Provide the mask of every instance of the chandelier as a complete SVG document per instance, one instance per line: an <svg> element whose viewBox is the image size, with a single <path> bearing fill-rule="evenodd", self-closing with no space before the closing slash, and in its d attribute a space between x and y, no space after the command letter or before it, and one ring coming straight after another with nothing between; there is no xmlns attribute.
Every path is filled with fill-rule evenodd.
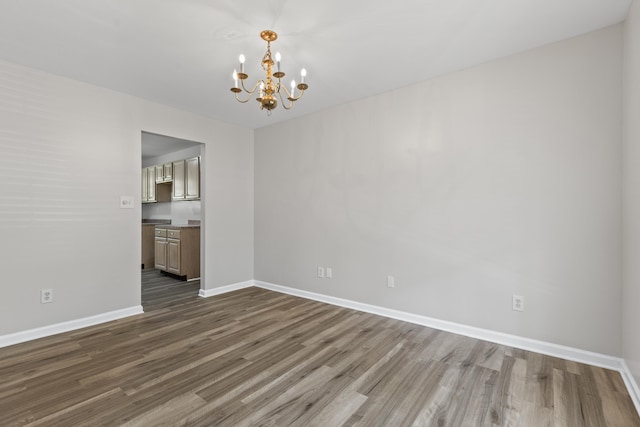
<svg viewBox="0 0 640 427"><path fill-rule="evenodd" d="M300 83L296 84L295 80L291 80L290 91L282 84L281 79L285 76L285 72L281 71L280 64L281 56L278 51L275 56L275 63L272 57L270 44L278 38L277 33L270 30L265 30L260 33L260 37L267 42L267 50L262 59L261 63L262 67L266 74L266 78L258 81L250 91L245 86L245 81L249 76L244 71L244 65L245 59L244 55L240 55L239 59L240 63L240 72L233 70L234 87L230 88L238 102L247 103L254 93L259 89L258 97L256 99L259 103L261 110L266 109L268 115L271 115L271 111L277 107L279 98L284 108L288 110L292 108L294 102L301 98L308 86L305 82L306 71L303 67L300 74L301 78ZM238 95L243 92L249 96L243 100ZM272 72L275 64L277 72ZM284 101L284 97L288 100L288 104ZM296 87L299 92L296 96Z"/></svg>

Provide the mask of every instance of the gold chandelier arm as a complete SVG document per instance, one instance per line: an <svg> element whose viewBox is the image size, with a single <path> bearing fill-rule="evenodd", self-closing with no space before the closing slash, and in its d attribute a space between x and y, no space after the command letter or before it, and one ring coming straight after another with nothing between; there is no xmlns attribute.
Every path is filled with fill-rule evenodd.
<svg viewBox="0 0 640 427"><path fill-rule="evenodd" d="M244 83L244 79L242 79L241 81L240 79L241 85L243 90L250 95L252 95L257 89L262 81L263 80L258 80L258 82L254 85L253 89L249 90L245 87Z"/></svg>
<svg viewBox="0 0 640 427"><path fill-rule="evenodd" d="M300 90L300 94L296 97L292 97L286 86L281 84L280 79L279 79L278 83L279 89L280 87L279 94L282 101L282 91L286 92L287 98L290 102L290 107L285 109L290 109L293 104L293 102L299 100L303 95L306 89L306 85L300 84L297 85L298 89ZM283 105L284 107L284 103L283 101Z"/></svg>
<svg viewBox="0 0 640 427"><path fill-rule="evenodd" d="M251 95L250 95L244 100L240 99L237 92L234 92L235 99L239 102L242 103L246 103L251 99Z"/></svg>
<svg viewBox="0 0 640 427"><path fill-rule="evenodd" d="M296 97L291 97L291 99L292 101L296 101L300 99L303 95L304 94L304 90L300 90L300 94Z"/></svg>
<svg viewBox="0 0 640 427"><path fill-rule="evenodd" d="M242 89L236 88L231 88L231 90L234 94L236 100L241 103L247 103L251 98L258 88L263 80L259 80L254 86L251 90L249 90L245 87L244 83L244 79L240 79ZM246 99L241 99L238 94L242 92L249 94L248 95Z"/></svg>
<svg viewBox="0 0 640 427"><path fill-rule="evenodd" d="M293 106L293 101L291 97L290 98L289 93L284 86L280 86L280 90L278 92L282 107L286 110L290 110ZM289 104L288 105L286 104L282 94L283 90L287 95L287 99L289 100Z"/></svg>
<svg viewBox="0 0 640 427"><path fill-rule="evenodd" d="M283 85L280 78L278 78L277 89L278 87L278 92L282 97L282 91L284 91L286 93L287 97L290 97L290 93L288 91L286 87L286 85Z"/></svg>

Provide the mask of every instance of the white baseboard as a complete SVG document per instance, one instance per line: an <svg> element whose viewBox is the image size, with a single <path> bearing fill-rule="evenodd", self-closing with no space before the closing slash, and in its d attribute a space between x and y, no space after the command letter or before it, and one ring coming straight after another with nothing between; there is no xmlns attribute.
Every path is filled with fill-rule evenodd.
<svg viewBox="0 0 640 427"><path fill-rule="evenodd" d="M241 289L242 289L254 286L254 280L248 280L250 281L241 282L233 284L211 289L200 289L199 294L200 297L205 297L205 298L214 296Z"/></svg>
<svg viewBox="0 0 640 427"><path fill-rule="evenodd" d="M614 370L620 372L638 413L640 414L640 390L624 359L612 356L556 344L470 326L372 305L269 283L255 280L253 285L266 289L343 307L417 324L448 332L547 355Z"/></svg>
<svg viewBox="0 0 640 427"><path fill-rule="evenodd" d="M618 370L622 368L621 359L611 356L532 339L465 325L387 308L301 290L259 281L254 281L256 286L275 291L340 306L429 327L440 330L487 341L579 362L610 369Z"/></svg>
<svg viewBox="0 0 640 427"><path fill-rule="evenodd" d="M629 393L638 412L640 415L640 389L638 385L625 360L623 358L622 363L622 368L620 371L622 377L624 381Z"/></svg>
<svg viewBox="0 0 640 427"><path fill-rule="evenodd" d="M127 308L104 313L79 319L64 322L42 327L0 336L0 348L32 340L79 329L143 313L143 307L140 305Z"/></svg>

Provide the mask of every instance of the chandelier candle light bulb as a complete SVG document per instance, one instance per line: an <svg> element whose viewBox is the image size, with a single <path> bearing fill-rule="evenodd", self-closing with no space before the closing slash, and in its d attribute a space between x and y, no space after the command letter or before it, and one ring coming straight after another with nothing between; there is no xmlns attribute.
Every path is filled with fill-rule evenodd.
<svg viewBox="0 0 640 427"><path fill-rule="evenodd" d="M240 54L239 58L240 66L240 73L244 73L244 69L245 57L243 54Z"/></svg>
<svg viewBox="0 0 640 427"><path fill-rule="evenodd" d="M308 86L305 82L306 69L301 69L301 83L296 85L295 80L291 82L291 92L288 91L286 85L283 85L281 79L285 77L286 73L281 70L281 54L276 52L274 61L271 52L271 42L274 42L278 37L274 31L269 30L265 30L260 33L260 37L267 42L267 50L262 59L261 65L266 75L265 78L259 80L250 91L245 85L245 81L249 76L244 71L244 65L245 59L244 55L239 55L240 67L240 72L233 71L234 86L231 89L237 101L245 104L257 90L258 92L256 100L259 101L260 109L266 109L269 116L272 110L276 108L278 104L277 98L279 98L283 108L287 110L292 108L294 102L301 98ZM246 99L241 99L238 95L243 92L249 95ZM300 91L297 97L295 93L296 88ZM276 71L272 72L275 64ZM285 103L285 97L289 102Z"/></svg>

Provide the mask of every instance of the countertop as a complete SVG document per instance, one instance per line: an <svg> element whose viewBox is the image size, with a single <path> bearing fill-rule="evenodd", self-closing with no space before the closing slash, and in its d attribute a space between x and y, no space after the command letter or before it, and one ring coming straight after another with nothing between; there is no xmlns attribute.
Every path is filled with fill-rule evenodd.
<svg viewBox="0 0 640 427"><path fill-rule="evenodd" d="M142 225L145 226L153 226L161 224L171 224L171 220L159 219L142 219Z"/></svg>
<svg viewBox="0 0 640 427"><path fill-rule="evenodd" d="M167 229L174 229L193 228L200 228L200 224L156 224L154 225L158 228Z"/></svg>

